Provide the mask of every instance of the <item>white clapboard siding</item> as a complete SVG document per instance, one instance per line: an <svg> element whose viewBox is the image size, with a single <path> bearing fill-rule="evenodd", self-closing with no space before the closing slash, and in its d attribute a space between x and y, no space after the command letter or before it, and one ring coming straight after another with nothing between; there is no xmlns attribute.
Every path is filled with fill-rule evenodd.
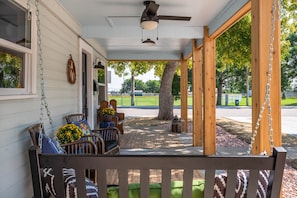
<svg viewBox="0 0 297 198"><path fill-rule="evenodd" d="M79 96L78 91L79 82L72 84L68 83L66 74L69 55L71 54L77 68L79 65L79 35L81 32L81 26L59 5L57 1L43 1L39 3L40 7L40 14L43 61L45 85L45 93L54 124L54 132L60 126L65 123L64 116L70 113L79 112L78 107ZM28 149L31 144L31 140L27 131L28 127L38 122L40 118L40 101L39 68L37 68L37 92L36 96L29 99L6 100L0 101L0 154L1 158L0 169L0 197L12 197L25 198L32 197L32 186L30 169L28 159ZM46 117L46 112L44 112L45 130L48 135L53 137L53 133ZM81 75L77 69L77 75ZM31 8L36 8L32 4Z"/></svg>

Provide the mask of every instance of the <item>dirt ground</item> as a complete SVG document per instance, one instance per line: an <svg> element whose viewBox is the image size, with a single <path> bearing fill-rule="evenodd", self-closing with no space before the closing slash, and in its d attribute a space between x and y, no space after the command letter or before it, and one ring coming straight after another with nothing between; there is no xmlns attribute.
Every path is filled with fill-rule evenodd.
<svg viewBox="0 0 297 198"><path fill-rule="evenodd" d="M217 125L220 126L229 133L237 136L237 138L250 144L250 143L252 128L251 124L249 123L238 122L236 121L224 118L217 120ZM296 147L297 145L297 137L285 134L283 134L282 137L282 146L287 147ZM296 169L297 169L297 159L287 159L287 164L291 166Z"/></svg>

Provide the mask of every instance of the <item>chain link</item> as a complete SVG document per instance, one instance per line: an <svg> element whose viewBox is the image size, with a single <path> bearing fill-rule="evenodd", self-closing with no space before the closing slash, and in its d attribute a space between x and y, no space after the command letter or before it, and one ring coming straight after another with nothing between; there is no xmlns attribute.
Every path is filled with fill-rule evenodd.
<svg viewBox="0 0 297 198"><path fill-rule="evenodd" d="M31 9L30 0L28 0L27 3L27 18L30 22L32 20Z"/></svg>
<svg viewBox="0 0 297 198"><path fill-rule="evenodd" d="M278 14L278 18L280 12L276 13L277 4L279 7L277 8L281 9L280 0L274 0L272 9L271 28L270 39L269 54L268 71L266 88L266 92L264 100L262 104L258 118L251 138L251 142L248 149L248 154L251 154L252 147L255 141L255 139L258 133L258 131L263 114L266 105L267 103L268 116L269 134L270 148L272 152L274 144L273 137L273 129L272 122L271 105L270 96L271 90L272 72L273 56L274 46L273 48L274 41L275 23L276 19L276 15Z"/></svg>
<svg viewBox="0 0 297 198"><path fill-rule="evenodd" d="M49 119L49 123L53 132L54 132L53 120L52 120L50 111L49 110L49 106L46 99L45 88L44 72L43 61L42 41L41 36L41 28L40 19L39 4L39 0L35 0L36 16L37 35L38 54L39 59L38 66L39 64L40 78L40 87L41 91L40 110L40 123L43 123L44 117L43 111L46 110L48 119Z"/></svg>

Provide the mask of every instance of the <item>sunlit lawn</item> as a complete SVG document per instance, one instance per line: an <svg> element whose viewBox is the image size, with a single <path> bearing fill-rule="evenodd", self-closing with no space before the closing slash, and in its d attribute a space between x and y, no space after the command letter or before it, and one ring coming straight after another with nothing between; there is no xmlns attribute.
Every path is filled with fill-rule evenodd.
<svg viewBox="0 0 297 198"><path fill-rule="evenodd" d="M159 104L159 97L157 96L135 96L135 106L158 106ZM116 99L118 103L118 106L131 106L131 97L129 96L109 96L108 99ZM297 98L290 98L286 99L283 99L281 102L282 106L297 106ZM246 99L244 96L240 102L239 100L239 106L246 106ZM188 99L188 105L191 106L192 104L192 96L189 96ZM174 101L174 106L180 106L180 99ZM228 104L228 106L235 106L235 102L234 101L230 101ZM252 102L252 100L250 96L249 98L249 106L251 106ZM222 104L222 106L225 106L225 104Z"/></svg>

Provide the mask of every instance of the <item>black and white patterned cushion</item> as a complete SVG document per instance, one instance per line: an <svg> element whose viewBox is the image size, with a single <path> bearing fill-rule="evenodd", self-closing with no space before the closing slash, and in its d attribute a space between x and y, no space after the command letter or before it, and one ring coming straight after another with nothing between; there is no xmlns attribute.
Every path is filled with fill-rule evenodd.
<svg viewBox="0 0 297 198"><path fill-rule="evenodd" d="M235 198L243 198L247 196L247 189L249 177L249 172L247 171L239 170L237 174L236 188L235 191ZM225 198L226 187L227 179L227 174L222 174L218 175L215 177L214 188L214 198ZM267 189L268 185L269 171L265 170L261 170L259 173L258 185L257 192L257 198L265 198L266 196Z"/></svg>
<svg viewBox="0 0 297 198"><path fill-rule="evenodd" d="M75 173L74 169L65 169L64 167L63 171L64 181L64 186L65 190L66 198L77 198L76 180ZM52 168L45 168L47 169L43 169L43 181L45 185L45 189L52 197L56 197L56 194L54 186L55 175L54 177ZM86 187L86 197L89 198L98 198L98 189L94 184L94 183L87 178L85 179Z"/></svg>
<svg viewBox="0 0 297 198"><path fill-rule="evenodd" d="M248 176L245 171L238 171L237 176L235 194L235 198L242 198L246 197L248 181ZM225 198L226 187L227 181L227 174L220 174L215 177L214 190L214 197L217 198Z"/></svg>

